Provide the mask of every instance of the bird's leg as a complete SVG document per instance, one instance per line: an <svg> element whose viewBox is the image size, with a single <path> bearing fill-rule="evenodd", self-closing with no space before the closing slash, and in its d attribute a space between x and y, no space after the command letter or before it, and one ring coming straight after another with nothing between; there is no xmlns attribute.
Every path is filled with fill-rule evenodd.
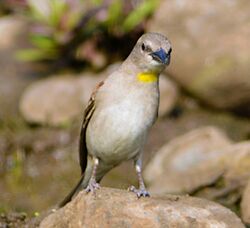
<svg viewBox="0 0 250 228"><path fill-rule="evenodd" d="M85 190L87 193L90 192L96 192L94 191L100 188L100 186L96 181L96 173L99 162L99 159L95 157L93 157L93 167L91 177L89 181L88 185Z"/></svg>
<svg viewBox="0 0 250 228"><path fill-rule="evenodd" d="M129 191L135 192L133 193L137 193L136 194L139 199L141 196L145 197L149 197L150 195L147 191L145 187L145 186L142 175L142 160L140 157L139 159L135 161L135 167L138 178L139 184L139 189L137 189L133 186L132 185L129 189Z"/></svg>

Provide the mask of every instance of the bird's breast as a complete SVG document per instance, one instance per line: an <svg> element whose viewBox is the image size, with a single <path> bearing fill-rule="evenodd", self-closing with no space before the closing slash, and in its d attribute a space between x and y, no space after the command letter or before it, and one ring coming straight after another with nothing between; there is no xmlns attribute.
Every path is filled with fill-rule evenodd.
<svg viewBox="0 0 250 228"><path fill-rule="evenodd" d="M153 123L158 109L158 98L156 93L155 96L131 92L125 96L116 98L114 97L112 102L107 103L97 108L89 124L87 131L87 144L96 156L106 159L115 159L120 160L129 159L137 154L143 145L146 134Z"/></svg>

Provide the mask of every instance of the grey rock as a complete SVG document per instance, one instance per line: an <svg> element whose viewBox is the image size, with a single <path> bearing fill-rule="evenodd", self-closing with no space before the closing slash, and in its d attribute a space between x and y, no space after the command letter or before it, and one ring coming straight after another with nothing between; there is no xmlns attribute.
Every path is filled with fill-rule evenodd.
<svg viewBox="0 0 250 228"><path fill-rule="evenodd" d="M231 145L231 141L227 137L222 131L214 127L204 127L194 130L174 139L162 147L151 160L145 169L144 174L145 179L148 183L150 192L159 194L166 193L189 193L203 186L213 182L224 172L225 167L218 162L219 158L224 154L224 149Z"/></svg>
<svg viewBox="0 0 250 228"><path fill-rule="evenodd" d="M243 222L249 225L250 225L250 180L249 180L247 185L244 191L242 196L241 207L241 215Z"/></svg>
<svg viewBox="0 0 250 228"><path fill-rule="evenodd" d="M233 183L237 183L242 186L246 186L250 177L250 171L249 173L250 167L250 141L242 141L244 142L237 143L225 149L224 155L221 160L222 160L221 163L225 163L226 169L226 171L223 176L227 182Z"/></svg>
<svg viewBox="0 0 250 228"><path fill-rule="evenodd" d="M165 75L164 74L160 76L159 82L160 96L159 115L161 117L162 117L169 113L174 107L176 103L178 98L179 92L177 85Z"/></svg>
<svg viewBox="0 0 250 228"><path fill-rule="evenodd" d="M12 15L0 17L0 70L0 108L1 106L0 115L0 119L3 119L5 121L11 117L18 117L18 103L20 95L27 84L32 80L31 73L31 67L26 64L19 62L15 57L18 50L28 47L27 43L28 39L28 22L24 18L11 14Z"/></svg>
<svg viewBox="0 0 250 228"><path fill-rule="evenodd" d="M211 200L216 201L223 205L235 210L240 210L240 215L243 221L247 224L250 222L249 217L249 188L250 172L249 174L250 166L250 141L246 141L232 145L226 149L225 148L224 155L219 159L218 163L225 168L224 172L221 175L211 186L204 186L197 191L194 195L198 197L202 197ZM240 203L240 209L239 206L239 201Z"/></svg>
<svg viewBox="0 0 250 228"><path fill-rule="evenodd" d="M190 194L190 195L215 201L234 210L239 210L239 201L241 209L240 215L242 219L246 224L250 223L249 191L250 169L250 141L247 141L233 144L220 130L210 127L194 130L182 136L176 138L163 146L146 167L144 175L149 187L149 191L154 194L164 195L170 193Z"/></svg>
<svg viewBox="0 0 250 228"><path fill-rule="evenodd" d="M176 228L194 227L239 228L244 227L239 218L231 211L215 203L206 200L185 196L172 196L160 197L142 198L138 200L134 194L125 191L114 189L102 188L96 192L96 195L92 194L87 194L84 192L80 192L78 196L71 202L64 207L51 214L42 221L40 225L41 228L72 227L76 228L85 227L122 227L178 227Z"/></svg>
<svg viewBox="0 0 250 228"><path fill-rule="evenodd" d="M246 0L232 1L218 0L206 1L186 0L180 1L170 0L168 1L162 1L151 22L148 27L148 31L156 31L167 35L172 42L173 49L172 56L172 61L168 70L173 78L177 81L187 90L206 103L215 107L223 109L237 109L250 113L249 105L250 103L250 82L249 78L250 54L249 52L250 46L249 38L250 34L249 26L250 26L249 16L250 2Z"/></svg>
<svg viewBox="0 0 250 228"><path fill-rule="evenodd" d="M86 73L85 75L81 76L54 76L48 79L42 80L34 83L29 86L24 93L20 101L20 110L23 116L28 122L42 124L47 125L58 126L63 125L69 122L76 117L82 113L87 103L90 96L92 89L104 78L95 76L90 73Z"/></svg>

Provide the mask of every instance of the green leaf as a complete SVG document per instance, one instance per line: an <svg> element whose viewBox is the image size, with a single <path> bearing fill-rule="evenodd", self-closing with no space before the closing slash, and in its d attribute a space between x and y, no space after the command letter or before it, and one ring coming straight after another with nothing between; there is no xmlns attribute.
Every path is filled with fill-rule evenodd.
<svg viewBox="0 0 250 228"><path fill-rule="evenodd" d="M51 9L51 13L49 19L49 24L53 26L59 26L60 24L60 22L64 14L67 10L68 6L69 7L65 0L51 0L50 5Z"/></svg>
<svg viewBox="0 0 250 228"><path fill-rule="evenodd" d="M56 51L54 50L52 50L45 52L39 49L23 49L25 50L21 50L16 53L15 56L18 60L25 61L39 61L44 60L55 59L58 55Z"/></svg>
<svg viewBox="0 0 250 228"><path fill-rule="evenodd" d="M103 0L91 0L91 3L96 6L98 6L102 4L103 2Z"/></svg>
<svg viewBox="0 0 250 228"><path fill-rule="evenodd" d="M57 47L57 44L51 37L39 35L34 35L34 34L30 36L30 40L33 45L39 48L44 49L52 49Z"/></svg>
<svg viewBox="0 0 250 228"><path fill-rule="evenodd" d="M138 6L135 10L128 15L123 24L123 29L127 32L131 31L131 30L139 24L148 16L154 12L159 3L159 0L146 0Z"/></svg>
<svg viewBox="0 0 250 228"><path fill-rule="evenodd" d="M107 22L106 22L108 26L111 26L119 23L121 15L122 15L122 1L120 0L116 0L118 1L114 1L114 3L113 3L109 6L108 13L108 17Z"/></svg>

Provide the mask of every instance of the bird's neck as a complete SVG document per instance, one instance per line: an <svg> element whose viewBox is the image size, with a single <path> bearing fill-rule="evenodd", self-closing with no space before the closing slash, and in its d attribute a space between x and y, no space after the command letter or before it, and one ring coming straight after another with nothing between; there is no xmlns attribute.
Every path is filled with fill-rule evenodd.
<svg viewBox="0 0 250 228"><path fill-rule="evenodd" d="M149 83L156 82L158 79L158 75L156 73L142 72L140 73L138 73L137 76L137 80L144 83Z"/></svg>
<svg viewBox="0 0 250 228"><path fill-rule="evenodd" d="M134 62L130 61L130 59L127 59L122 66L123 70L123 72L127 72L127 74L131 76L136 78L137 81L144 83L150 83L157 82L159 77L159 73L143 69L137 66Z"/></svg>

